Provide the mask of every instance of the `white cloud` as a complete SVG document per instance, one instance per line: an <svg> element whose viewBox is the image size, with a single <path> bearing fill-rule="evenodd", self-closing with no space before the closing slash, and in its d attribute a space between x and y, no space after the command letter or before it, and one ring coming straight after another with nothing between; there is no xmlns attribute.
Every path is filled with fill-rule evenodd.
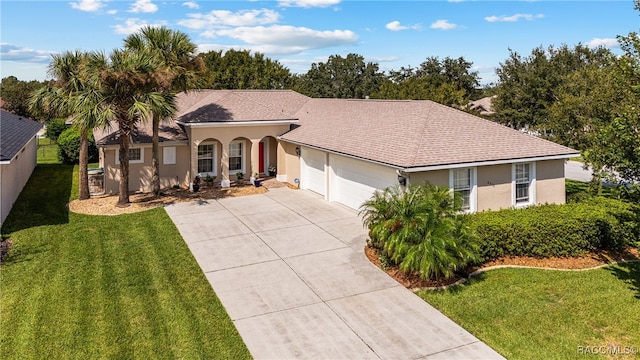
<svg viewBox="0 0 640 360"><path fill-rule="evenodd" d="M394 62L400 59L399 57L395 56L385 56L369 57L367 56L365 61L378 63L385 62Z"/></svg>
<svg viewBox="0 0 640 360"><path fill-rule="evenodd" d="M101 8L104 7L104 3L100 0L80 0L77 2L70 2L71 8L75 9L88 12L92 12L97 11Z"/></svg>
<svg viewBox="0 0 640 360"><path fill-rule="evenodd" d="M388 30L395 31L400 31L410 29L418 30L422 27L418 24L412 25L411 26L401 25L399 21L395 20L386 24L385 26Z"/></svg>
<svg viewBox="0 0 640 360"><path fill-rule="evenodd" d="M445 30L449 30L457 28L458 26L457 24L451 23L447 20L440 19L431 24L430 28L435 29Z"/></svg>
<svg viewBox="0 0 640 360"><path fill-rule="evenodd" d="M299 27L276 25L266 27L262 26L252 27L241 27L230 29L213 30L201 35L216 36L223 36L242 41L249 45L231 46L234 48L240 48L249 49L269 54L292 54L311 49L317 49L355 43L359 38L354 32L347 30L320 31L303 27ZM211 44L202 46L216 46Z"/></svg>
<svg viewBox="0 0 640 360"><path fill-rule="evenodd" d="M285 7L301 7L305 8L320 7L326 7L339 4L341 0L278 0L279 5Z"/></svg>
<svg viewBox="0 0 640 360"><path fill-rule="evenodd" d="M192 29L210 29L228 26L249 26L270 24L278 22L280 16L278 12L267 9L254 9L252 10L241 10L235 13L227 10L214 10L205 14L187 14L188 19L178 21L179 25Z"/></svg>
<svg viewBox="0 0 640 360"><path fill-rule="evenodd" d="M191 9L199 9L199 5L196 2L192 1L188 1L183 3L182 2L182 6L185 6Z"/></svg>
<svg viewBox="0 0 640 360"><path fill-rule="evenodd" d="M593 38L593 39L586 43L586 45L590 48L604 47L608 49L609 49L621 46L620 45L617 39L613 38Z"/></svg>
<svg viewBox="0 0 640 360"><path fill-rule="evenodd" d="M149 23L137 18L130 18L126 20L124 24L118 25L113 26L115 33L120 34L129 35L134 33L146 26L150 26L157 27L161 26L166 25L166 21L162 21L154 23Z"/></svg>
<svg viewBox="0 0 640 360"><path fill-rule="evenodd" d="M152 3L151 0L136 0L129 11L129 12L138 13L154 13L158 10L158 6Z"/></svg>
<svg viewBox="0 0 640 360"><path fill-rule="evenodd" d="M113 15L117 14L118 11L114 9L110 10L109 11L108 9L107 14L112 15Z"/></svg>
<svg viewBox="0 0 640 360"><path fill-rule="evenodd" d="M537 15L529 14L522 14L518 13L513 15L508 16L504 15L498 16L493 15L491 16L485 17L485 20L489 22L516 22L521 19L525 20L530 21L543 18L545 16L542 14L535 14Z"/></svg>
<svg viewBox="0 0 640 360"><path fill-rule="evenodd" d="M0 58L4 61L26 62L39 63L46 63L50 62L51 58L51 54L56 53L52 51L38 50L18 46L13 44L7 43L0 43Z"/></svg>

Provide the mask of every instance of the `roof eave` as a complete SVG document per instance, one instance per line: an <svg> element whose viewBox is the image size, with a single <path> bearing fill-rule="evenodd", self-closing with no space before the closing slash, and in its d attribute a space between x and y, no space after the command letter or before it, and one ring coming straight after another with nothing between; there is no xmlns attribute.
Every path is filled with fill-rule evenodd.
<svg viewBox="0 0 640 360"><path fill-rule="evenodd" d="M529 162L540 161L553 160L568 159L574 157L580 156L579 151L574 153L529 157L505 159L482 161L457 163L453 164L443 164L412 167L407 167L402 170L408 173L449 169L463 168L483 166L498 165Z"/></svg>
<svg viewBox="0 0 640 360"><path fill-rule="evenodd" d="M294 124L299 122L299 119L283 119L281 120L263 120L241 121L214 122L208 122L196 123L177 121L175 122L183 126L196 127L226 127L249 126L272 125Z"/></svg>

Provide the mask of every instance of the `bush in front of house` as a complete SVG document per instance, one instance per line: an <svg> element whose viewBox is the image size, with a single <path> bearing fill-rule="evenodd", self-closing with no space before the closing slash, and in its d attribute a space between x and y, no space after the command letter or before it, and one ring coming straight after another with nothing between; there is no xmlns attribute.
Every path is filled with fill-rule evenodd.
<svg viewBox="0 0 640 360"><path fill-rule="evenodd" d="M580 256L592 251L603 250L620 250L638 240L640 230L638 223L640 212L637 206L620 200L598 197L594 197L581 202L562 205L548 204L519 209L508 209L497 211L490 211L468 215L470 226L476 232L480 246L481 259L485 261L504 255L517 256L551 257L556 256Z"/></svg>
<svg viewBox="0 0 640 360"><path fill-rule="evenodd" d="M397 185L376 193L373 197L362 205L361 212L365 225L369 228L370 245L378 250L381 257L385 258L405 272L415 272L423 279L449 278L469 264L477 260L478 248L475 237L461 213L461 199L457 196L451 196L450 189L426 183L422 185L411 185L405 188Z"/></svg>
<svg viewBox="0 0 640 360"><path fill-rule="evenodd" d="M65 164L79 164L80 142L80 133L76 128L70 127L61 133L58 138L58 157L60 161ZM89 136L89 162L94 162L98 160L98 151L92 133Z"/></svg>
<svg viewBox="0 0 640 360"><path fill-rule="evenodd" d="M53 118L48 121L46 125L46 132L45 134L47 138L54 142L56 142L58 138L62 132L63 132L70 127L66 123L66 119L62 118Z"/></svg>

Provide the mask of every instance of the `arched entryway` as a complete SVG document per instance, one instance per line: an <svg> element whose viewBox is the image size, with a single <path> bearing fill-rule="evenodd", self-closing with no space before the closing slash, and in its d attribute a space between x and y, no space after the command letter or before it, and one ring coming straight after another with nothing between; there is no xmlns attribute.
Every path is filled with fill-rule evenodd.
<svg viewBox="0 0 640 360"><path fill-rule="evenodd" d="M277 163L277 140L271 136L267 136L262 138L258 144L259 148L258 155L258 173L269 176L275 176L277 171L276 167Z"/></svg>

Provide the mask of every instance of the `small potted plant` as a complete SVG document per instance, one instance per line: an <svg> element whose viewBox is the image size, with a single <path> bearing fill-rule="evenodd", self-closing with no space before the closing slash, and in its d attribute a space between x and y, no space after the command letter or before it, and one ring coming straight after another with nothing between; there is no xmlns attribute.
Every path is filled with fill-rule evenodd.
<svg viewBox="0 0 640 360"><path fill-rule="evenodd" d="M212 186L214 181L215 181L215 177L210 176L212 175L208 175L205 177L205 181L208 187L210 187Z"/></svg>
<svg viewBox="0 0 640 360"><path fill-rule="evenodd" d="M252 182L255 187L257 187L261 186L261 181L259 179L259 173L256 172L252 178L253 179Z"/></svg>
<svg viewBox="0 0 640 360"><path fill-rule="evenodd" d="M194 179L192 185L193 192L198 192L200 188L200 184L201 180L200 176L196 175Z"/></svg>
<svg viewBox="0 0 640 360"><path fill-rule="evenodd" d="M236 174L236 178L238 182L238 184L242 184L243 182L244 177L244 173L240 172L237 172Z"/></svg>
<svg viewBox="0 0 640 360"><path fill-rule="evenodd" d="M269 175L270 176L276 176L276 170L277 170L275 165L271 164L273 165L269 165L268 169Z"/></svg>

